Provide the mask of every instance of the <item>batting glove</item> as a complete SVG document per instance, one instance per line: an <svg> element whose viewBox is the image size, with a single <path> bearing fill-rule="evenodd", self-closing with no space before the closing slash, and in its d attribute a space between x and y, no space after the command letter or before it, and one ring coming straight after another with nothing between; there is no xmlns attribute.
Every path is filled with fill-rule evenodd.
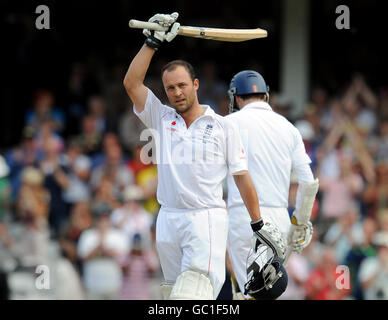
<svg viewBox="0 0 388 320"><path fill-rule="evenodd" d="M297 253L301 253L303 249L307 247L311 241L312 239L313 231L313 227L311 222L309 220L307 223L303 224L299 224L295 216L292 216L291 221L292 222L288 235L288 243L292 248L293 251Z"/></svg>
<svg viewBox="0 0 388 320"><path fill-rule="evenodd" d="M284 259L285 255L286 248L285 243L282 236L280 232L276 226L268 222L264 223L262 219L256 222L251 222L251 226L253 231L253 239L252 243L254 252L256 252L259 245L262 244L266 245L272 249L273 253L279 257L279 258Z"/></svg>
<svg viewBox="0 0 388 320"><path fill-rule="evenodd" d="M143 30L143 34L147 37L146 42L145 40L146 45L154 49L154 50L158 50L164 40L171 42L177 35L179 30L180 24L175 22L179 15L177 12L175 12L169 15L167 14L157 14L152 17L147 21L157 23L166 29L163 31L157 31L146 29Z"/></svg>

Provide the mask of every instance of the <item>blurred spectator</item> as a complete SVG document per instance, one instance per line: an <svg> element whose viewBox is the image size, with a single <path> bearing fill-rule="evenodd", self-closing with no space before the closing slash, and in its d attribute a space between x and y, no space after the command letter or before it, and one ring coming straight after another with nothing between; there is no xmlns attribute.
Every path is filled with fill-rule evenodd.
<svg viewBox="0 0 388 320"><path fill-rule="evenodd" d="M11 184L11 198L15 199L20 187L21 179L21 172L25 166L37 166L40 157L34 139L34 131L32 127L25 127L23 130L21 140L19 145L12 148L5 154L6 161L10 169L10 173L9 177Z"/></svg>
<svg viewBox="0 0 388 320"><path fill-rule="evenodd" d="M11 194L11 186L8 177L10 171L8 166L3 156L1 154L0 156L0 222L11 219L10 218Z"/></svg>
<svg viewBox="0 0 388 320"><path fill-rule="evenodd" d="M142 152L144 152L142 145L137 145L132 152L133 156L127 163L127 167L133 172L135 181L136 184L141 187L145 195L145 199L144 204L145 209L155 215L158 213L160 207L156 197L157 185L157 169L156 165L151 163L145 164L142 160Z"/></svg>
<svg viewBox="0 0 388 320"><path fill-rule="evenodd" d="M384 207L386 208L382 209L378 212L377 219L379 226L379 230L384 232L388 232L388 207Z"/></svg>
<svg viewBox="0 0 388 320"><path fill-rule="evenodd" d="M106 113L106 107L104 99L100 96L96 95L94 95L89 98L88 103L88 114L94 118L96 125L96 129L99 134L103 135L104 133L107 128L107 121L105 113Z"/></svg>
<svg viewBox="0 0 388 320"><path fill-rule="evenodd" d="M315 149L324 139L325 133L325 116L330 113L330 102L329 98L328 93L324 88L318 86L312 89L311 100L306 107L304 111L303 120L308 121L314 131L314 135L310 141L311 146L309 148ZM311 154L313 154L314 156L312 160L313 162L313 167L315 167L315 156L315 152ZM311 157L309 151L308 153Z"/></svg>
<svg viewBox="0 0 388 320"><path fill-rule="evenodd" d="M227 83L218 78L217 73L217 66L213 61L209 60L202 63L201 76L201 85L198 91L199 97L203 104L206 104L211 106L216 109L214 111L220 115L219 102L224 98L225 98L228 87Z"/></svg>
<svg viewBox="0 0 388 320"><path fill-rule="evenodd" d="M328 230L324 237L324 243L330 247L334 248L336 256L336 261L342 264L346 256L353 246L361 244L363 240L363 235L362 224L360 218L359 210L355 204L351 204L348 208L345 213L341 216L337 218L336 222L331 225Z"/></svg>
<svg viewBox="0 0 388 320"><path fill-rule="evenodd" d="M308 278L311 271L309 262L307 260L306 256L299 254L292 254L288 261L286 269L288 277L288 284L286 290L283 295L279 296L279 300L304 300L306 296L304 285Z"/></svg>
<svg viewBox="0 0 388 320"><path fill-rule="evenodd" d="M320 190L323 191L321 206L322 212L321 220L319 222L323 230L327 230L328 226L334 222L334 220L344 215L346 212L353 204L360 195L363 189L364 185L362 178L358 173L354 171L352 160L349 156L339 156L340 163L339 170L340 168L339 177L328 177L321 174L319 177L320 183Z"/></svg>
<svg viewBox="0 0 388 320"><path fill-rule="evenodd" d="M65 201L71 205L72 204L82 201L89 201L91 198L91 193L88 184L90 175L91 161L89 157L83 154L79 143L75 140L71 140L68 146L66 153L62 155L61 162L67 170L68 174L63 171L62 177L63 197Z"/></svg>
<svg viewBox="0 0 388 320"><path fill-rule="evenodd" d="M68 105L66 109L67 115L66 133L72 135L77 134L81 125L82 117L87 114L86 106L88 97L92 94L100 91L100 89L96 79L93 74L89 73L87 68L83 62L76 61L69 67L70 73L68 80L67 95L67 101ZM94 72L95 68L93 68Z"/></svg>
<svg viewBox="0 0 388 320"><path fill-rule="evenodd" d="M118 260L123 256L127 255L129 251L129 245L128 240L124 233L112 227L110 220L110 216L111 208L105 204L101 204L92 208L92 212L95 225L91 228L82 232L78 243L77 252L83 263L83 282L87 293L88 299L94 300L107 299L117 299L122 283L122 272Z"/></svg>
<svg viewBox="0 0 388 320"><path fill-rule="evenodd" d="M112 183L113 193L118 200L122 190L128 185L134 183L134 178L132 172L126 167L123 152L121 146L117 144L111 144L106 146L105 151L105 158L103 163L96 168L92 170L90 181L90 185L92 190L96 190L100 184L103 179L108 179Z"/></svg>
<svg viewBox="0 0 388 320"><path fill-rule="evenodd" d="M62 147L58 140L52 137L49 137L44 140L43 148L44 154L42 159L40 162L40 168L44 176L44 184L50 194L51 201L50 202L50 207L49 220L53 237L56 237L61 226L66 220L68 216L69 204L64 199L63 192L67 187L67 178L68 170L61 161L60 151Z"/></svg>
<svg viewBox="0 0 388 320"><path fill-rule="evenodd" d="M121 141L126 151L130 152L137 146L141 143L140 138L141 133L146 129L146 127L137 116L134 115L133 109L132 105L128 105L128 106L124 114L120 118L118 125L118 133Z"/></svg>
<svg viewBox="0 0 388 320"><path fill-rule="evenodd" d="M79 274L76 270L74 266L67 258L63 257L58 257L53 264L51 269L53 274L52 276L54 280L52 291L54 291L54 295L53 299L58 300L85 300L85 294L81 279Z"/></svg>
<svg viewBox="0 0 388 320"><path fill-rule="evenodd" d="M131 159L127 162L128 169L134 174L135 180L136 182L138 174L143 170L151 166L153 164L149 163L145 163L142 158L142 156L147 156L141 153L144 152L143 147L145 147L141 144L136 144L132 151L133 155Z"/></svg>
<svg viewBox="0 0 388 320"><path fill-rule="evenodd" d="M369 153L366 144L366 139L358 133L354 124L349 118L349 117L340 111L342 113L338 120L332 124L326 138L322 143L317 152L317 159L320 163L318 168L319 172L319 175L334 179L338 177L341 173L340 163L343 157L349 157L358 162L360 168L360 172L365 180L369 183L373 183L375 180L375 176L373 159Z"/></svg>
<svg viewBox="0 0 388 320"><path fill-rule="evenodd" d="M102 87L102 96L107 104L106 114L109 121L109 130L117 129L119 117L124 111L128 102L128 97L122 84L127 68L127 65L117 64L108 69L109 73L105 78Z"/></svg>
<svg viewBox="0 0 388 320"><path fill-rule="evenodd" d="M322 255L319 263L317 267L312 271L307 280L305 285L306 295L306 299L311 300L342 300L346 298L349 294L349 290L345 289L340 289L336 287L336 280L338 276L336 272L337 267L337 263L335 257L335 253L333 249L329 247L326 247Z"/></svg>
<svg viewBox="0 0 388 320"><path fill-rule="evenodd" d="M153 215L143 209L141 202L144 200L144 193L141 188L135 185L130 185L125 188L122 197L124 202L123 206L113 211L111 217L112 224L122 230L131 244L132 249L128 256L124 258L121 262L124 274L123 285L120 292L120 299L136 300L140 299L147 300L152 297L151 286L151 275L157 271L160 267L158 258L153 243L152 234L151 230L154 224L154 220Z"/></svg>
<svg viewBox="0 0 388 320"><path fill-rule="evenodd" d="M135 234L139 234L142 238L143 245L150 248L152 243L151 234L151 229L153 225L154 219L153 215L144 209L141 202L145 199L144 193L142 189L135 185L128 185L122 193L122 198L124 203L121 207L116 209L112 212L111 219L112 224L126 233L128 239L132 239Z"/></svg>
<svg viewBox="0 0 388 320"><path fill-rule="evenodd" d="M85 68L83 64L79 62L74 62L70 68L70 75L68 81L68 85L69 105L66 109L68 113L69 123L71 127L70 133L73 133L77 129L77 125L79 125L79 120L85 113L85 108L83 104L85 97L85 90L84 86L85 78ZM77 121L75 126L72 121Z"/></svg>
<svg viewBox="0 0 388 320"><path fill-rule="evenodd" d="M379 128L377 137L375 137L375 143L376 147L375 156L375 160L377 163L386 162L388 161L388 114L385 118L381 118L379 124Z"/></svg>
<svg viewBox="0 0 388 320"><path fill-rule="evenodd" d="M121 206L119 190L115 187L114 183L110 177L108 176L103 176L97 188L94 193L94 196L92 201L97 204L107 203L112 209L115 209Z"/></svg>
<svg viewBox="0 0 388 320"><path fill-rule="evenodd" d="M300 120L295 123L295 126L299 131L302 137L305 147L306 151L309 156L311 160L311 164L310 165L313 171L315 170L316 162L316 155L318 144L317 144L315 136L316 136L315 130L313 126L310 121L304 120Z"/></svg>
<svg viewBox="0 0 388 320"><path fill-rule="evenodd" d="M35 146L37 149L38 155L40 156L39 159L40 161L42 155L45 151L46 145L48 142L48 140L54 140L57 146L59 152L63 151L65 146L64 140L61 136L54 132L54 129L52 123L48 121L44 121L46 122L42 122L40 129L34 136L34 140Z"/></svg>
<svg viewBox="0 0 388 320"><path fill-rule="evenodd" d="M314 224L314 231L312 237L311 243L302 251L302 255L306 257L306 261L308 262L310 270L315 269L319 264L321 260L321 258L326 247L319 239L319 232L317 232L317 228Z"/></svg>
<svg viewBox="0 0 388 320"><path fill-rule="evenodd" d="M23 265L37 265L47 258L49 237L48 218L50 204L52 200L47 190L43 187L44 177L40 170L33 167L26 167L22 173L22 184L16 202L17 214L22 224L23 230L22 238L19 244L19 256Z"/></svg>
<svg viewBox="0 0 388 320"><path fill-rule="evenodd" d="M92 222L92 218L88 202L78 202L73 205L71 210L69 219L62 227L60 231L59 240L60 247L62 251L64 256L76 267L78 272L82 275L82 262L77 254L77 248L79 239L82 232L90 227Z"/></svg>
<svg viewBox="0 0 388 320"><path fill-rule="evenodd" d="M17 264L16 258L13 250L14 242L14 237L10 234L9 227L8 223L4 222L5 221L0 221L0 273L3 272L6 274L12 271L16 268Z"/></svg>
<svg viewBox="0 0 388 320"><path fill-rule="evenodd" d="M95 153L90 157L92 162L91 165L91 170L93 170L97 167L104 163L106 161L106 157L107 149L111 146L117 146L120 148L122 147L121 144L120 140L117 134L109 131L104 134L101 141L101 145L98 151ZM123 153L125 159L125 152L124 154Z"/></svg>
<svg viewBox="0 0 388 320"><path fill-rule="evenodd" d="M364 295L362 287L360 285L358 277L359 273L359 269L361 264L365 258L377 255L376 254L376 251L372 243L373 238L375 233L377 229L377 224L375 220L367 217L362 223L363 239L362 243L354 245L347 254L344 261L344 265L348 266L350 272L352 287L351 292L351 296L356 299L363 299Z"/></svg>
<svg viewBox="0 0 388 320"><path fill-rule="evenodd" d="M316 86L312 89L311 96L311 100L306 109L313 108L316 110L317 114L322 114L326 109L327 111L328 99L329 99L327 90L320 86Z"/></svg>
<svg viewBox="0 0 388 320"><path fill-rule="evenodd" d="M119 299L124 300L150 300L153 295L151 290L152 286L151 277L160 267L158 257L155 250L151 247L149 242L144 243L142 235L136 232L133 237L131 245L131 250L128 256L121 263L124 274L123 285L120 291Z"/></svg>
<svg viewBox="0 0 388 320"><path fill-rule="evenodd" d="M80 144L82 149L86 155L91 156L99 151L101 147L102 136L98 129L96 119L92 115L88 114L83 117L81 125L81 131L77 138Z"/></svg>
<svg viewBox="0 0 388 320"><path fill-rule="evenodd" d="M66 123L64 113L59 109L54 107L54 97L53 93L48 90L44 89L39 89L35 94L33 102L33 109L28 111L27 112L25 118L25 125L31 127L38 132L44 122L50 122L55 132L60 132L63 130Z"/></svg>
<svg viewBox="0 0 388 320"><path fill-rule="evenodd" d="M321 116L320 122L320 126L323 131L327 133L328 132L332 129L333 129L336 123L339 123L344 119L345 115L343 109L343 105L341 100L340 97L334 97L329 100L327 109L323 111L322 118Z"/></svg>
<svg viewBox="0 0 388 320"><path fill-rule="evenodd" d="M366 135L372 132L376 128L377 120L375 112L376 108L377 110L378 101L377 97L366 83L362 75L356 74L351 81L350 85L345 93L343 98L344 102L344 108L347 116L351 118L361 134Z"/></svg>
<svg viewBox="0 0 388 320"><path fill-rule="evenodd" d="M376 217L377 213L383 209L388 208L388 162L381 162L376 165L376 177L377 175L376 183L372 183L368 184L364 193L363 194L363 198L366 208L368 216Z"/></svg>
<svg viewBox="0 0 388 320"><path fill-rule="evenodd" d="M382 232L375 235L374 239L374 243L377 247L377 256L373 257L369 257L362 262L359 273L359 279L361 283L364 293L366 300L388 300L388 232Z"/></svg>

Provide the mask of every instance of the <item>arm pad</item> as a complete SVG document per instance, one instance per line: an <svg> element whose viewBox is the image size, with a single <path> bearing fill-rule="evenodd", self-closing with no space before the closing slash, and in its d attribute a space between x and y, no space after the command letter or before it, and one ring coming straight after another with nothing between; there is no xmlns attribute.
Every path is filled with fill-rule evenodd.
<svg viewBox="0 0 388 320"><path fill-rule="evenodd" d="M319 188L319 180L315 179L312 183L306 184L299 184L297 192L296 203L294 212L293 217L297 219L297 224L301 225L306 223L310 220L312 208L315 200L315 198Z"/></svg>

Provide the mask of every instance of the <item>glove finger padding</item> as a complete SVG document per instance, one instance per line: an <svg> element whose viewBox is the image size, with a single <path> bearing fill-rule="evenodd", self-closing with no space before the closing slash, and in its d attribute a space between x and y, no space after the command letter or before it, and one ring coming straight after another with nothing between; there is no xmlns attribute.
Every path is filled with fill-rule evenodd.
<svg viewBox="0 0 388 320"><path fill-rule="evenodd" d="M175 22L177 23L174 23L170 30L166 35L165 37L166 41L170 42L178 35L180 24L180 23Z"/></svg>
<svg viewBox="0 0 388 320"><path fill-rule="evenodd" d="M307 247L311 241L313 232L313 227L310 221L305 224L300 225L296 225L292 224L288 235L288 244L292 247L293 251L297 253L301 253L303 249Z"/></svg>
<svg viewBox="0 0 388 320"><path fill-rule="evenodd" d="M177 12L175 12L171 14L156 14L147 21L157 23L164 27L170 27L177 19L179 15Z"/></svg>
<svg viewBox="0 0 388 320"><path fill-rule="evenodd" d="M274 254L276 254L279 258L284 259L285 256L286 246L285 242L280 232L276 226L268 222L266 222L262 228L258 231L254 232L254 237L257 241L254 241L254 246L253 248L256 253L259 244L264 244L271 248Z"/></svg>

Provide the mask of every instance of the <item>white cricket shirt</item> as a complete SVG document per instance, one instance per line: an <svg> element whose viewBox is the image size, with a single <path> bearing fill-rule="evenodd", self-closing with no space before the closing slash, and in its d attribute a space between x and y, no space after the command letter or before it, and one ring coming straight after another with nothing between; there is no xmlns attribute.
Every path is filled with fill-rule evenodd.
<svg viewBox="0 0 388 320"><path fill-rule="evenodd" d="M204 114L198 118L187 128L185 120L172 108L163 104L149 89L144 110L140 113L134 108L134 112L150 130L156 145L156 160L158 168L158 179L157 198L159 203L163 206L174 209L194 209L226 207L223 197L222 183L228 173L232 175L239 174L247 170L246 157L238 129L231 121L217 114L208 106L202 106L205 110ZM143 138L147 139L147 135L143 133Z"/></svg>
<svg viewBox="0 0 388 320"><path fill-rule="evenodd" d="M268 103L264 102L254 102L245 106L242 110L226 116L239 127L240 134L243 144L248 156L248 163L249 171L257 191L259 199L260 206L269 207L279 207L288 208L288 203L289 187L290 183L291 169L300 165L312 163L309 157L306 153L304 144L301 136L298 130L284 117L274 112ZM228 184L228 207L243 205L243 201L232 176L228 176L227 180Z"/></svg>

